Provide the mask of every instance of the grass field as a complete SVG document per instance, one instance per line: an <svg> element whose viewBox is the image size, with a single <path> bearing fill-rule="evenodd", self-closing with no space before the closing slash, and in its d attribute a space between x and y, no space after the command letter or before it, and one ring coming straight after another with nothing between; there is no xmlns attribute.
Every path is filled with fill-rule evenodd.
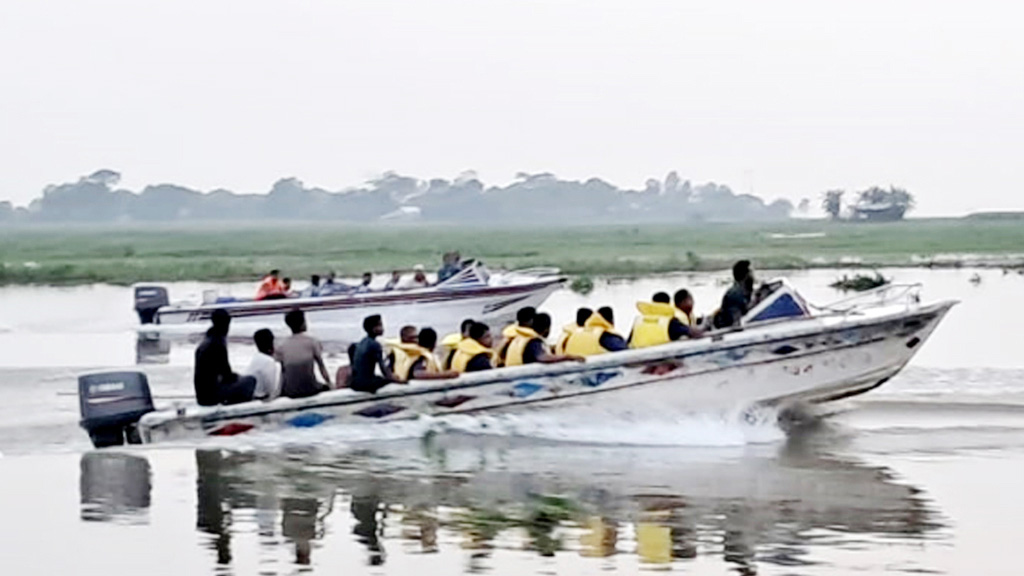
<svg viewBox="0 0 1024 576"><path fill-rule="evenodd" d="M298 280L333 269L341 275L408 269L419 262L435 270L444 251L460 250L463 255L481 258L492 267L558 266L571 275L632 275L669 271L722 269L738 258L751 258L759 268L799 268L859 264L863 266L924 265L937 255L1009 256L1024 254L1024 226L1018 221L990 221L942 219L880 224L859 224L804 221L770 224L729 224L686 226L641 226L496 229L416 226L330 227L323 224L258 224L223 227L40 227L8 227L0 231L0 284L72 284L98 282L125 284L140 281L206 280L227 281L252 279L275 267ZM955 265L954 261L944 260L939 265Z"/></svg>

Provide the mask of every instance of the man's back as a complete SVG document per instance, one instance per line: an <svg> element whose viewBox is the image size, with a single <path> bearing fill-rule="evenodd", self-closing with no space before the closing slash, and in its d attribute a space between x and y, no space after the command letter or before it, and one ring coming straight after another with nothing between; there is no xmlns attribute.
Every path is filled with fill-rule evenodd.
<svg viewBox="0 0 1024 576"><path fill-rule="evenodd" d="M749 306L749 296L745 288L740 283L735 283L724 295L719 313L715 316L714 323L715 327L720 328L724 328L739 325L741 319L746 312Z"/></svg>
<svg viewBox="0 0 1024 576"><path fill-rule="evenodd" d="M282 379L281 394L286 397L301 398L314 395L322 391L323 387L316 380L314 369L315 360L322 356L322 346L318 340L304 333L299 333L285 339L276 347L274 356L282 365Z"/></svg>
<svg viewBox="0 0 1024 576"><path fill-rule="evenodd" d="M204 406L220 404L220 387L224 380L231 376L231 371L227 351L226 343L223 336L208 334L195 351L194 385L197 403Z"/></svg>
<svg viewBox="0 0 1024 576"><path fill-rule="evenodd" d="M383 353L381 344L371 337L366 337L357 344L352 357L352 379L353 387L358 388L362 384L374 381L376 367L380 363Z"/></svg>

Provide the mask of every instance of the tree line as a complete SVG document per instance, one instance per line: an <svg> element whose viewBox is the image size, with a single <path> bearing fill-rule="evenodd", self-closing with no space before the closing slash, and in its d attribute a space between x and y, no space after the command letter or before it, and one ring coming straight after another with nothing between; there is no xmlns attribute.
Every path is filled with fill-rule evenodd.
<svg viewBox="0 0 1024 576"><path fill-rule="evenodd" d="M166 222L288 220L327 220L357 222L404 220L445 223L516 224L585 224L663 222L719 222L783 220L789 218L794 206L784 198L770 202L749 194L737 194L727 186L713 183L695 185L672 172L662 179L649 179L642 190L622 189L595 177L585 181L563 180L550 173L520 173L508 186L486 186L472 171L451 180L437 178L424 180L389 172L358 187L340 191L309 187L296 178L282 178L265 194L240 194L221 189L205 193L175 184L151 185L136 193L119 187L120 173L104 169L82 177L79 181L49 186L29 206L16 208L8 202L0 203L0 221L33 222Z"/></svg>

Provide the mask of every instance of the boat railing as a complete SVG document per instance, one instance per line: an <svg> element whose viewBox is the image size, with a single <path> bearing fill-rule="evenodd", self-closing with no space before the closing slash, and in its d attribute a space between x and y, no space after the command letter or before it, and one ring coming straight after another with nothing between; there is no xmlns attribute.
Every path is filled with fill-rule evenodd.
<svg viewBox="0 0 1024 576"><path fill-rule="evenodd" d="M920 303L920 291L923 285L919 283L908 283L904 284L889 284L877 287L821 306L808 304L817 311L835 314L846 314L855 313L867 308L903 303L909 306Z"/></svg>

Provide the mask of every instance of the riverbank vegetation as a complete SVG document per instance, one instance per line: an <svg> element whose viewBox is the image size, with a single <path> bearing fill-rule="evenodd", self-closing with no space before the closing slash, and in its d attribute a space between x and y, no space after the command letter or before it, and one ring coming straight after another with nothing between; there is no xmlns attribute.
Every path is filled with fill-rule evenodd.
<svg viewBox="0 0 1024 576"><path fill-rule="evenodd" d="M1019 222L938 219L879 224L802 221L750 224L492 228L413 225L363 226L316 223L292 224L241 224L197 226L7 226L0 229L0 284L78 284L98 282L125 284L141 281L237 281L254 279L273 267L298 280L334 269L341 275L356 275L367 270L382 273L423 264L430 269L438 267L441 253L459 249L465 257L478 257L492 267L556 266L572 275L625 276L674 271L724 270L737 258L751 258L759 268L787 269L819 267L952 266L985 262L993 264L1018 262L1024 250L1024 228Z"/></svg>

